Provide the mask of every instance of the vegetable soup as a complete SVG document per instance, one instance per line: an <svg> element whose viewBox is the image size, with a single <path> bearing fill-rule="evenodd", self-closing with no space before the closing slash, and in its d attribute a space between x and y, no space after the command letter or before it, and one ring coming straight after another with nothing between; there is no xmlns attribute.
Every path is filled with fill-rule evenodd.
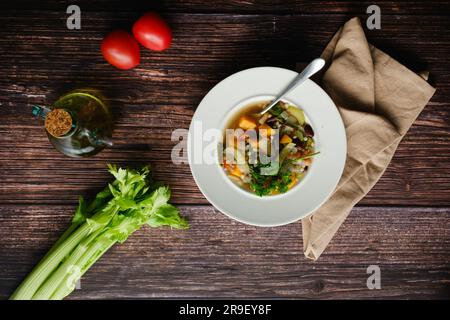
<svg viewBox="0 0 450 320"><path fill-rule="evenodd" d="M240 187L259 196L265 196L285 193L300 182L311 165L313 157L319 153L314 150L314 131L306 119L303 110L292 104L280 101L270 110L263 115L258 113L271 101L264 101L250 104L239 111L226 125L223 144L224 148L221 164L226 174L230 180Z"/></svg>

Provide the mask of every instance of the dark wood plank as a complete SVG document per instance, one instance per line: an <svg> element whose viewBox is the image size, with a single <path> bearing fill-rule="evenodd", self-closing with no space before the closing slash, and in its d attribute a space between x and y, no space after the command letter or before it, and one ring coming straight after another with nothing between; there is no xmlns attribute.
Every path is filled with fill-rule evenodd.
<svg viewBox="0 0 450 320"><path fill-rule="evenodd" d="M380 7L383 15L401 14L424 15L449 15L450 9L448 1L391 1L387 0L375 1L329 1L275 0L223 0L213 1L195 0L179 1L175 0L151 1L128 0L125 5L123 1L115 0L116 1L101 0L92 1L86 0L60 0L48 2L40 2L29 0L21 0L12 2L5 2L1 4L4 10L17 10L17 8L28 10L49 10L65 12L65 8L71 4L78 4L83 11L127 11L144 12L148 10L156 10L162 12L233 13L297 13L316 13L353 13L360 14L365 13L368 6L376 4Z"/></svg>
<svg viewBox="0 0 450 320"><path fill-rule="evenodd" d="M296 223L276 228L260 228L244 225L233 221L208 206L182 206L181 211L190 219L191 229L186 231L144 228L135 233L125 244L115 246L86 274L81 283L82 289L75 292L70 298L77 299L176 297L251 297L256 298L279 297L314 298L449 298L450 260L450 208L433 209L421 207L415 208L394 208L360 207L355 208L319 261L314 263L303 259L300 224ZM25 275L46 251L66 226L74 206L46 206L4 205L0 217L0 232L3 236L0 248L0 298L7 298ZM366 286L366 268L373 264L381 266L381 290L368 290Z"/></svg>
<svg viewBox="0 0 450 320"><path fill-rule="evenodd" d="M83 30L70 31L65 28L66 16L54 11L21 11L14 16L4 11L0 16L7 28L0 29L1 39L2 60L10 62L3 71L15 78L26 75L28 80L57 80L63 86L77 81L87 83L95 76L105 78L109 75L111 83L126 80L163 80L172 76L176 86L188 76L190 81L202 81L208 85L232 72L264 63L277 66L294 67L296 62L307 61L320 53L333 34L351 16L342 14L284 15L167 14L174 30L174 42L170 49L162 53L143 51L143 61L137 69L124 72L107 66L98 51L102 37L115 27L130 28L132 24L133 14L128 12L87 12L83 17ZM437 80L448 88L448 75L441 71L448 71L447 67L439 63L442 55L449 52L449 35L444 32L450 25L449 19L444 16L437 16L432 19L419 19L415 16L387 16L381 30L367 31L371 42L417 71L427 67L433 74L442 76ZM48 62L52 62L52 75L43 73ZM154 91L159 91L158 97L168 91L155 84ZM130 98L137 93L136 89L129 93ZM24 83L18 82L18 89ZM60 68L64 69L64 74L60 73ZM139 97L148 101L149 97ZM37 89L42 85L36 83Z"/></svg>
<svg viewBox="0 0 450 320"><path fill-rule="evenodd" d="M172 127L171 122L179 123L183 127L187 128L191 112L175 114L173 119L164 115L165 107L147 112L143 109L138 111L139 117L118 121L116 145L93 158L74 160L59 154L49 143L44 132L37 124L32 126L0 127L2 138L0 144L0 180L0 202L7 203L25 202L30 203L42 202L47 203L74 203L79 195L90 196L100 189L111 179L106 170L106 163L116 163L126 166L137 166L148 163L153 166L156 178L169 184L173 188L174 201L178 203L207 203L197 188L190 173L188 164L175 165L170 161L171 149L175 142L170 141ZM440 125L441 119L434 117L430 120L428 110L416 123L401 144L390 166L380 181L361 203L365 204L444 205L450 205L450 192L448 185L450 174L450 133ZM436 110L433 106L429 106L433 113L439 114L440 104ZM11 148L17 140L21 142L19 146ZM160 121L156 128L151 124Z"/></svg>
<svg viewBox="0 0 450 320"><path fill-rule="evenodd" d="M74 203L79 195L89 195L98 191L109 179L104 168L107 162L131 165L150 162L154 167L157 178L172 185L175 203L207 203L196 187L187 166L174 166L170 161L170 151L175 142L170 142L170 134L174 128L187 128L196 106L207 91L216 83L233 72L253 66L270 65L293 68L298 61L306 61L319 54L337 28L347 19L346 15L243 15L169 14L175 30L174 46L165 53L143 52L143 62L137 69L130 71L119 71L106 64L98 51L101 38L116 23L126 25L131 13L89 12L83 16L83 32L65 30L65 16L53 11L42 14L25 10L13 16L0 12L0 17L8 27L0 30L0 99L2 114L0 121L0 203ZM450 54L450 34L437 31L450 28L450 20L445 17L421 20L414 16L392 16L383 23L383 30L368 32L370 40L416 71L427 68L431 71L431 79L438 91L405 138L385 175L362 203L372 205L449 205L450 145L449 119L450 77L447 64L442 63ZM78 86L91 86L101 89L109 98L116 116L115 147L91 159L74 160L61 156L49 145L43 132L29 114L30 106L36 103L50 103L66 90Z"/></svg>

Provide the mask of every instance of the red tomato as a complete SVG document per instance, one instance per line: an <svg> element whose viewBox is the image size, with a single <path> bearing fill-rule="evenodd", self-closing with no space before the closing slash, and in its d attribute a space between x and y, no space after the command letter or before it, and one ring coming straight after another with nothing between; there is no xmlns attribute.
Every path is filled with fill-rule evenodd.
<svg viewBox="0 0 450 320"><path fill-rule="evenodd" d="M132 29L134 37L137 39L140 44L149 49L157 51L162 51L166 49L170 46L172 39L172 32L170 28L164 20L157 14L152 12L148 12L139 18L134 24Z"/></svg>
<svg viewBox="0 0 450 320"><path fill-rule="evenodd" d="M130 69L138 65L140 61L140 50L139 45L130 33L122 30L116 30L108 34L103 40L101 46L101 50L104 57L110 64L120 69Z"/></svg>

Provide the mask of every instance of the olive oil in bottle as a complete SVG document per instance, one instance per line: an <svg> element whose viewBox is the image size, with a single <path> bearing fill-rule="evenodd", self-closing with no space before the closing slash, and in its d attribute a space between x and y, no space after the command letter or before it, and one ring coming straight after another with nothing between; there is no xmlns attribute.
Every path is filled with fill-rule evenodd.
<svg viewBox="0 0 450 320"><path fill-rule="evenodd" d="M45 119L45 128L49 139L55 148L67 156L76 157L86 157L91 156L99 152L104 148L112 145L111 139L112 135L112 116L108 107L96 91L87 89L83 89L70 92L62 96L50 107L38 106L34 106L32 111L34 115Z"/></svg>

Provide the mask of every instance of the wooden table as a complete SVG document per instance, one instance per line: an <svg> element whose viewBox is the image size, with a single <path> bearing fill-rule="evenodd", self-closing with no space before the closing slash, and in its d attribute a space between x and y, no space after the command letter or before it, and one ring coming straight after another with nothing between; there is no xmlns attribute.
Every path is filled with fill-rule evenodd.
<svg viewBox="0 0 450 320"><path fill-rule="evenodd" d="M277 228L258 228L237 223L216 211L198 191L187 165L173 165L170 160L172 131L177 128L187 128L197 105L210 88L226 76L245 68L268 65L293 69L297 62L307 61L319 55L336 30L351 17L360 16L365 23L367 3L320 1L203 1L199 0L152 2L146 7L136 1L47 1L3 1L0 6L0 204L0 298L7 298L69 223L79 195L91 197L111 179L105 169L107 163L135 166L151 162L157 179L169 183L173 191L173 201L190 220L190 231L142 228L124 244L114 247L82 278L81 289L71 294L70 299L182 297L326 298L450 298L450 74L448 64L450 53L450 5L439 1L377 2L382 11L382 30L366 31L370 41L415 71L429 70L437 92L404 139L387 171L375 187L355 208L318 262L307 261L302 254L301 225L297 223ZM33 104L49 104L68 89L87 86L102 90L112 103L116 124L113 147L92 158L74 159L63 156L50 146L40 122L33 119L30 111ZM116 27L129 28L135 18L148 9L158 9L174 28L174 42L169 51L159 53L142 50L142 63L132 71L120 71L106 64L98 50L102 37ZM76 3L82 9L82 30L66 29L66 6ZM382 290L369 290L366 286L368 265L380 265Z"/></svg>

